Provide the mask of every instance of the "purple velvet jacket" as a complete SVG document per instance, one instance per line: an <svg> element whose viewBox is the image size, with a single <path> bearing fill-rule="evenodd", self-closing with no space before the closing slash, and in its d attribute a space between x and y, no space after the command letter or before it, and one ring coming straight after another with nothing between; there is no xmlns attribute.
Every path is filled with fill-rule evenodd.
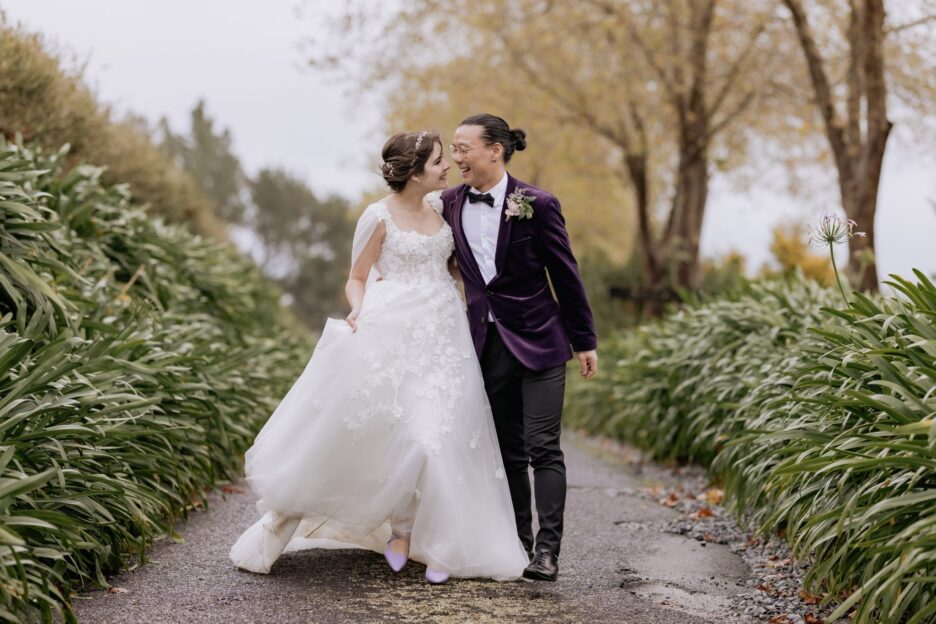
<svg viewBox="0 0 936 624"><path fill-rule="evenodd" d="M490 312L507 348L526 367L533 370L542 370L563 364L576 352L596 349L597 343L592 314L570 244L558 199L550 193L522 182L508 175L508 180L496 248L495 259L496 275L486 284L467 241L462 224L462 214L467 184L447 189L442 195L444 217L453 229L456 257L465 284L470 330L479 358L485 344ZM504 221L505 199L519 187L525 189L525 195L534 197L532 219L513 217ZM550 280L559 302L552 298Z"/></svg>

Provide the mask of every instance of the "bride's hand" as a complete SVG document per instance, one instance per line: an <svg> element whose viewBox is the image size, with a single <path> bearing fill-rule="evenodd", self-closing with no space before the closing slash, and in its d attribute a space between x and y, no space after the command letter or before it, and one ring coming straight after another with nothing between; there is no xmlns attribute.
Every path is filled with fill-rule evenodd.
<svg viewBox="0 0 936 624"><path fill-rule="evenodd" d="M354 308L345 319L347 323L351 326L352 332L356 332L357 328L357 319L360 313L360 309Z"/></svg>

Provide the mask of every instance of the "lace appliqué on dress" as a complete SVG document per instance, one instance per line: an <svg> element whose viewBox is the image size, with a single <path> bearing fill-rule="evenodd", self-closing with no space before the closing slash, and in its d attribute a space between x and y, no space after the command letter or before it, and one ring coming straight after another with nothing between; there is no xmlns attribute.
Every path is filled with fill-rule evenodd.
<svg viewBox="0 0 936 624"><path fill-rule="evenodd" d="M454 348L451 339L461 307L461 300L445 262L452 252L454 244L450 227L445 223L437 233L430 235L400 230L394 223L385 205L381 205L377 216L386 224L387 234L376 263L383 280L395 282L396 297L417 297L430 302L427 315L406 319L403 334L385 340L366 356L365 371L352 394L361 409L344 419L350 431L362 431L376 416L389 415L393 425L410 422L413 414L407 414L400 402L399 391L405 380L412 377L418 379L417 396L433 405L432 426L418 431L418 438L430 452L440 453L444 434L451 433L454 410L463 394L464 376L461 372L464 360L473 356ZM367 322L363 315L359 322Z"/></svg>

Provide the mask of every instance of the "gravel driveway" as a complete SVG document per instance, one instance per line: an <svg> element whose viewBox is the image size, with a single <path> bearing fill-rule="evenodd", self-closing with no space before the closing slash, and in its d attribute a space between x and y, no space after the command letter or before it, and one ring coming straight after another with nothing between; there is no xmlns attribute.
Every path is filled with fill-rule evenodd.
<svg viewBox="0 0 936 624"><path fill-rule="evenodd" d="M734 614L749 575L747 565L726 545L703 542L664 530L679 514L642 494L650 487L674 487L673 473L639 461L639 454L567 432L563 436L569 483L560 577L557 583L454 580L443 586L430 586L422 579L423 567L410 562L401 574L395 576L378 554L358 550L310 551L284 554L267 577L240 571L226 557L231 544L256 518L253 496L241 483L228 495L212 494L208 511L196 513L177 527L185 542L161 541L154 546L149 564L112 578L112 592L95 591L76 597L76 612L82 624L244 623L285 624L290 623L412 622L620 623L679 624L746 622Z"/></svg>

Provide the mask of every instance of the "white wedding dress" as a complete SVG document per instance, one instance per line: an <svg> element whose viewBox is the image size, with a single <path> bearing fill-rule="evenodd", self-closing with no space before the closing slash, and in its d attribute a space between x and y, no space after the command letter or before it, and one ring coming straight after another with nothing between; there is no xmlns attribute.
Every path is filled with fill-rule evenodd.
<svg viewBox="0 0 936 624"><path fill-rule="evenodd" d="M369 281L354 334L344 320L329 319L307 366L246 452L246 479L259 499L257 507L264 516L238 538L229 555L239 568L266 574L282 552L312 548L365 548L382 554L391 534L410 534L410 558L456 577L485 577L501 580L518 579L529 562L517 534L512 506L481 371L471 340L464 305L446 264L453 248L452 232L447 223L433 236L397 229L383 201L370 205L360 219L355 236L356 250L382 220L387 233L375 267L382 280Z"/></svg>

